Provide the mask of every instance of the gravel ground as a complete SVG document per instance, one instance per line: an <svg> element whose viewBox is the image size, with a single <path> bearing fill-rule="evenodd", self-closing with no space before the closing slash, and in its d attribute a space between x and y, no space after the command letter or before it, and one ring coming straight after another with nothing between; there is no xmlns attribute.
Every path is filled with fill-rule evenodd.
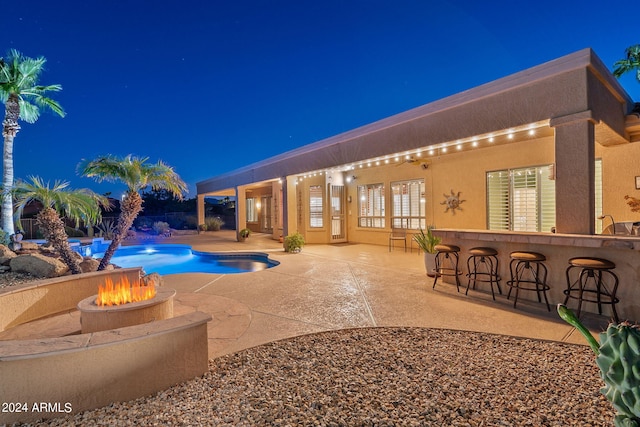
<svg viewBox="0 0 640 427"><path fill-rule="evenodd" d="M249 349L210 361L210 369L204 376L148 397L110 406L35 425L114 425L315 426L612 426L614 411L599 390L602 385L593 355L588 347L467 332L416 328L371 328L335 331L293 338Z"/></svg>
<svg viewBox="0 0 640 427"><path fill-rule="evenodd" d="M28 283L35 281L37 278L26 273L19 273L8 271L10 272L6 272L0 273L0 288L4 288L16 285Z"/></svg>

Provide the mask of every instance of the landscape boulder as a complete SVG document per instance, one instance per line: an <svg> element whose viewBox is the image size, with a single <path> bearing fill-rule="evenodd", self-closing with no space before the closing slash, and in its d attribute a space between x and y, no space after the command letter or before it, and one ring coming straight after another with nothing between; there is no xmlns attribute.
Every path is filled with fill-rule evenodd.
<svg viewBox="0 0 640 427"><path fill-rule="evenodd" d="M55 258L35 253L31 253L29 254L21 254L11 259L10 264L11 270L15 272L23 272L28 273L36 277L45 278L49 278L61 276L68 271L68 267L61 261Z"/></svg>
<svg viewBox="0 0 640 427"><path fill-rule="evenodd" d="M143 286L146 286L153 285L156 287L163 286L164 282L162 276L157 273L154 272L146 275L141 278L141 282Z"/></svg>
<svg viewBox="0 0 640 427"><path fill-rule="evenodd" d="M10 249L6 246L4 245L0 245L0 265L8 265L11 259L16 257L17 255Z"/></svg>
<svg viewBox="0 0 640 427"><path fill-rule="evenodd" d="M85 257L80 263L80 267L83 273L93 272L97 271L98 267L100 263L100 260L88 257Z"/></svg>

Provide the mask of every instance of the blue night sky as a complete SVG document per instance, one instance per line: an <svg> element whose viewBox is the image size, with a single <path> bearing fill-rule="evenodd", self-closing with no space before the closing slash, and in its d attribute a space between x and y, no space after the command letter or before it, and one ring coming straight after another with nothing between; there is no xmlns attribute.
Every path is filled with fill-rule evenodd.
<svg viewBox="0 0 640 427"><path fill-rule="evenodd" d="M53 95L67 111L65 119L46 112L35 125L23 123L14 143L15 177L38 175L47 180L68 179L75 188L88 187L100 193L111 191L117 198L125 187L99 183L76 175L76 166L81 159L109 153L123 156L130 153L169 163L190 186L188 197L194 197L196 182L456 93L591 46L609 68L624 55L624 48L640 42L633 19L634 6L614 2L586 1L493 2L405 0L242 1L36 0L15 2L4 8L0 34L1 54L13 47L30 57L45 56L48 62L41 84L62 84L63 91ZM630 76L621 82L634 99L640 100L640 85Z"/></svg>

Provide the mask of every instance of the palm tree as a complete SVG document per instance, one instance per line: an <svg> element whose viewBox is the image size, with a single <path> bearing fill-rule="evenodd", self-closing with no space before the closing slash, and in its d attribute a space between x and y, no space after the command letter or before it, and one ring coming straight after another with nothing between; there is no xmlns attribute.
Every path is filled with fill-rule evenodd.
<svg viewBox="0 0 640 427"><path fill-rule="evenodd" d="M10 50L6 58L0 58L0 98L5 105L5 117L3 123L4 150L3 155L3 188L1 225L3 230L9 235L14 234L12 202L10 195L14 180L13 157L13 145L15 136L20 129L18 122L19 118L28 123L34 123L38 120L41 108L50 109L63 118L65 114L61 106L55 101L45 96L45 92L56 92L62 90L61 85L53 85L43 86L37 84L46 62L44 56L36 59L26 57L16 50Z"/></svg>
<svg viewBox="0 0 640 427"><path fill-rule="evenodd" d="M42 229L46 240L56 249L73 274L81 273L80 265L69 244L65 229L65 224L60 216L76 221L76 227L81 219L95 224L101 215L101 207L109 208L109 203L107 198L94 193L87 189L72 190L68 188L69 183L65 181L56 181L52 188L48 183L44 183L40 177L29 177L30 182L20 180L16 182L12 192L16 200L16 217L20 217L26 205L35 201L42 203L43 207L36 216L36 222Z"/></svg>
<svg viewBox="0 0 640 427"><path fill-rule="evenodd" d="M625 50L626 58L615 62L614 65L613 75L618 78L624 74L631 71L635 70L636 74L636 78L640 83L640 45L634 45L629 47Z"/></svg>
<svg viewBox="0 0 640 427"><path fill-rule="evenodd" d="M187 185L171 167L159 160L156 164L147 164L148 157L142 158L131 155L122 158L111 155L105 155L90 161L84 160L78 165L78 172L85 176L94 178L99 182L105 181L112 182L120 181L126 185L127 189L121 203L121 212L118 218L113 238L100 263L98 270L103 270L109 263L113 255L142 209L143 200L139 192L150 186L152 190L158 190L165 189L181 201L183 193L187 191Z"/></svg>

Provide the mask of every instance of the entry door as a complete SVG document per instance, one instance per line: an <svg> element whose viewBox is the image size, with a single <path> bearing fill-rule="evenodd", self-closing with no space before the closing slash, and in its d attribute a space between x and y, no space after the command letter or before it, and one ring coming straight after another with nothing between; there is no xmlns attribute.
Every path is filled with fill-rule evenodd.
<svg viewBox="0 0 640 427"><path fill-rule="evenodd" d="M268 233L272 233L273 229L272 220L272 196L263 196L261 200L262 211L261 232Z"/></svg>
<svg viewBox="0 0 640 427"><path fill-rule="evenodd" d="M345 211L345 187L342 185L330 185L331 222L331 243L347 242L346 236Z"/></svg>

